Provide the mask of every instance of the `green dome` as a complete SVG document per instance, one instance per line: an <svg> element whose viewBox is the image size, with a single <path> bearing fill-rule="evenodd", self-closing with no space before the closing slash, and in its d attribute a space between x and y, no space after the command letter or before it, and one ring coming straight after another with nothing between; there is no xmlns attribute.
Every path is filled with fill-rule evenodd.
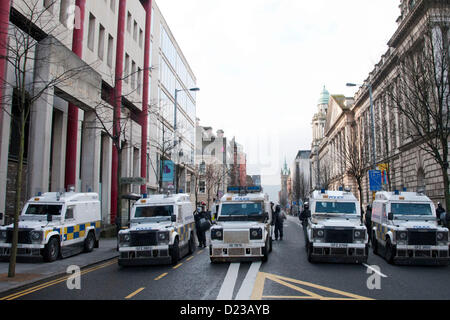
<svg viewBox="0 0 450 320"><path fill-rule="evenodd" d="M318 103L319 105L324 104L328 104L330 95L328 91L326 90L325 86L324 86L322 91L320 95L320 97Z"/></svg>

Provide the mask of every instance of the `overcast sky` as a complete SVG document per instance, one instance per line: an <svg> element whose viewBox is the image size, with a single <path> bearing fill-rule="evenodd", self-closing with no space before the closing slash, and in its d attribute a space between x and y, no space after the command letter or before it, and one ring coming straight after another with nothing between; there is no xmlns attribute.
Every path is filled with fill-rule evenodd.
<svg viewBox="0 0 450 320"><path fill-rule="evenodd" d="M197 84L201 90L197 95L197 114L202 125L224 130L227 137L234 137L243 145L248 157L248 174L262 174L262 184L280 184L279 173L285 157L290 167L298 150L310 150L312 137L311 120L317 109L317 101L324 85L331 94L354 95L356 88L348 88L344 85L348 82L362 83L387 49L387 42L396 30L396 20L399 15L399 0L161 0L156 1L183 53L197 78Z"/></svg>

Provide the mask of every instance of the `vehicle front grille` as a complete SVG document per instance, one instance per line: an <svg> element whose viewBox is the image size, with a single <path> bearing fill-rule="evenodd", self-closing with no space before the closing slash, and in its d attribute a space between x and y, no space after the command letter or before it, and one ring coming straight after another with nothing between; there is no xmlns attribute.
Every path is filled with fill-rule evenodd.
<svg viewBox="0 0 450 320"><path fill-rule="evenodd" d="M130 245L131 247L140 246L150 246L157 245L157 232L155 231L137 231L135 232L131 232L130 235L131 236Z"/></svg>
<svg viewBox="0 0 450 320"><path fill-rule="evenodd" d="M330 243L352 243L353 241L353 230L351 229L340 230L330 229L326 229L325 232L325 242Z"/></svg>
<svg viewBox="0 0 450 320"><path fill-rule="evenodd" d="M228 255L231 256L240 256L245 255L245 253L244 248L229 248L228 251Z"/></svg>
<svg viewBox="0 0 450 320"><path fill-rule="evenodd" d="M19 230L18 235L18 243L21 244L30 244L32 243L30 235L30 230L24 229L26 230ZM13 234L13 230L12 229L8 229L7 232L7 237L6 242L8 243L12 243Z"/></svg>
<svg viewBox="0 0 450 320"><path fill-rule="evenodd" d="M224 243L241 243L239 244L245 243L249 243L249 232L248 230L244 230L242 231L224 231Z"/></svg>
<svg viewBox="0 0 450 320"><path fill-rule="evenodd" d="M436 231L408 231L408 245L436 245Z"/></svg>

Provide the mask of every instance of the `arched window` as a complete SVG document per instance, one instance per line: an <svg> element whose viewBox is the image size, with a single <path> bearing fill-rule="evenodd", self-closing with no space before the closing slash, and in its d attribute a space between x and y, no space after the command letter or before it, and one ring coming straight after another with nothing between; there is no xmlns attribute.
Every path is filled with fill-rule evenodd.
<svg viewBox="0 0 450 320"><path fill-rule="evenodd" d="M425 173L422 167L418 169L417 176L417 191L420 190L424 190L424 192L426 187L425 178Z"/></svg>

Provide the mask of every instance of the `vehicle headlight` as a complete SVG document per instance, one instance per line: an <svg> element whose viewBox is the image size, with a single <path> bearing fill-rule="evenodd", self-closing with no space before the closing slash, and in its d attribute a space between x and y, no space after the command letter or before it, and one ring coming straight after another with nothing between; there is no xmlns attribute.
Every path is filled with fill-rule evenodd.
<svg viewBox="0 0 450 320"><path fill-rule="evenodd" d="M354 230L354 239L364 239L365 237L365 231L363 230Z"/></svg>
<svg viewBox="0 0 450 320"><path fill-rule="evenodd" d="M437 235L436 236L438 241L442 242L444 241L448 241L448 232L437 232Z"/></svg>
<svg viewBox="0 0 450 320"><path fill-rule="evenodd" d="M214 240L223 240L223 230L221 229L212 229L211 232L211 239Z"/></svg>
<svg viewBox="0 0 450 320"><path fill-rule="evenodd" d="M314 229L313 232L313 237L316 238L323 238L325 234L323 229Z"/></svg>
<svg viewBox="0 0 450 320"><path fill-rule="evenodd" d="M403 241L407 240L407 232L405 231L398 231L397 230L396 235L397 240Z"/></svg>
<svg viewBox="0 0 450 320"><path fill-rule="evenodd" d="M260 228L252 228L254 229L250 229L250 239L253 240L258 239L262 239L262 229Z"/></svg>
<svg viewBox="0 0 450 320"><path fill-rule="evenodd" d="M119 234L119 241L121 245L128 245L131 239L131 237L129 233L121 233L123 234Z"/></svg>
<svg viewBox="0 0 450 320"><path fill-rule="evenodd" d="M35 242L43 240L42 239L42 232L40 231L31 231L30 234L31 240Z"/></svg>
<svg viewBox="0 0 450 320"><path fill-rule="evenodd" d="M169 240L169 232L165 231L163 232L159 232L158 235L158 240L164 242Z"/></svg>

